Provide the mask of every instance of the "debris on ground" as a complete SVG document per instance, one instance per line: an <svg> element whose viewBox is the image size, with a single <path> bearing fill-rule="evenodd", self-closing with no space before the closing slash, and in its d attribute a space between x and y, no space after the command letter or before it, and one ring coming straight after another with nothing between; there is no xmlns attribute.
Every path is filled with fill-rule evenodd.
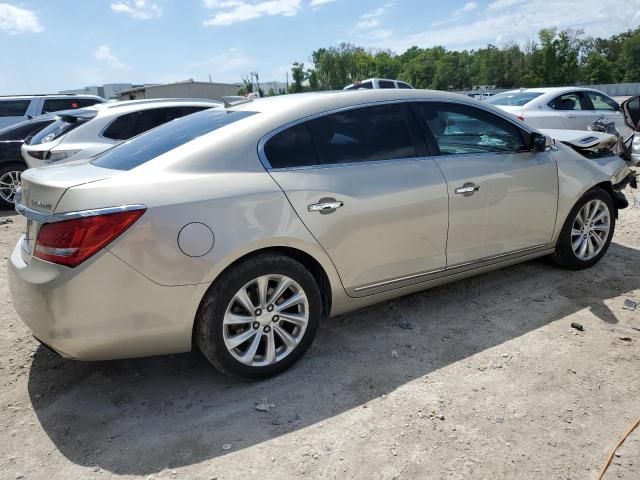
<svg viewBox="0 0 640 480"><path fill-rule="evenodd" d="M624 303L622 308L627 310L634 311L636 310L638 304L639 303L629 299L626 299L625 298Z"/></svg>
<svg viewBox="0 0 640 480"><path fill-rule="evenodd" d="M398 325L400 328L408 330L412 330L414 327L414 325L412 323L408 322L399 322Z"/></svg>
<svg viewBox="0 0 640 480"><path fill-rule="evenodd" d="M4 219L0 219L0 225L4 225L8 224L13 223L13 220L10 218L2 218Z"/></svg>
<svg viewBox="0 0 640 480"><path fill-rule="evenodd" d="M227 444L223 444L222 447L223 450L230 450L232 447L232 445L228 443Z"/></svg>
<svg viewBox="0 0 640 480"><path fill-rule="evenodd" d="M397 359L399 359L399 355L397 351L395 350L391 350L391 354L392 358Z"/></svg>
<svg viewBox="0 0 640 480"><path fill-rule="evenodd" d="M260 401L256 403L255 408L258 411L272 413L274 413L270 410L273 409L277 406L273 403L269 403L267 399L263 397Z"/></svg>
<svg viewBox="0 0 640 480"><path fill-rule="evenodd" d="M571 324L571 328L575 329L579 331L584 331L584 328L580 323L574 322L572 323Z"/></svg>
<svg viewBox="0 0 640 480"><path fill-rule="evenodd" d="M631 342L632 340L632 338L630 337L619 337L619 340L627 342Z"/></svg>

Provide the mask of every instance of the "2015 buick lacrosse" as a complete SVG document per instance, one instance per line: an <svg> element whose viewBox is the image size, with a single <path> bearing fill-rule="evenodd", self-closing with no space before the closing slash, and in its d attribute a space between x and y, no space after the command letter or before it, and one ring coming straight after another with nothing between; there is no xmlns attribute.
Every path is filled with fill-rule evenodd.
<svg viewBox="0 0 640 480"><path fill-rule="evenodd" d="M565 132L557 142L496 108L458 95L430 91L398 89L289 95L254 101L227 101L225 108L208 110L179 119L134 138L88 161L28 170L23 174L16 209L28 219L26 230L9 259L10 286L17 311L37 339L69 359L96 360L185 352L196 346L221 371L247 378L260 378L282 372L305 353L324 318L454 280L548 254L561 266L576 270L592 266L604 256L612 237L618 209L627 206L620 189L633 179L627 164L609 150L611 136L595 132Z"/></svg>

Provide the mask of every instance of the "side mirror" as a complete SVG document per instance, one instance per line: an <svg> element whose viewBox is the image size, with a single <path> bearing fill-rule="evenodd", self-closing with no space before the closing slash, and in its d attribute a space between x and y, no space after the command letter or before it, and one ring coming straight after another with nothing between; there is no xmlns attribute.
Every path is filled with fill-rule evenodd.
<svg viewBox="0 0 640 480"><path fill-rule="evenodd" d="M531 137L532 147L533 151L538 152L545 152L548 146L547 142L547 137L539 132L533 132Z"/></svg>

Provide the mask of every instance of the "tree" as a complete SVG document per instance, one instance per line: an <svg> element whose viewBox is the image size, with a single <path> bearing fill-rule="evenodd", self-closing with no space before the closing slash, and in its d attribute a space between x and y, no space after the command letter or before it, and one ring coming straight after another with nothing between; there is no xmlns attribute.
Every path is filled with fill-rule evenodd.
<svg viewBox="0 0 640 480"><path fill-rule="evenodd" d="M589 84L596 84L613 83L614 81L613 65L601 54L597 52L591 52L587 58L586 62L583 68L582 80Z"/></svg>
<svg viewBox="0 0 640 480"><path fill-rule="evenodd" d="M305 76L304 67L304 63L295 62L292 67L292 78L293 82L290 86L290 93L299 93L303 91L303 83Z"/></svg>

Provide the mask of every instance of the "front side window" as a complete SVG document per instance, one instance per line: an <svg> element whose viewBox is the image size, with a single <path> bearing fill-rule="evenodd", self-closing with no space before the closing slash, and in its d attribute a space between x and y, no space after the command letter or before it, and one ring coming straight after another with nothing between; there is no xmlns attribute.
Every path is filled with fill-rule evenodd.
<svg viewBox="0 0 640 480"><path fill-rule="evenodd" d="M451 103L429 102L422 102L414 104L415 111L422 128L433 136L439 148L441 154L450 155L495 152L515 152L522 151L527 148L520 130L516 126L504 119L484 110L469 106Z"/></svg>
<svg viewBox="0 0 640 480"><path fill-rule="evenodd" d="M548 105L555 110L566 111L578 110L582 110L581 99L581 95L574 92L561 95L552 100Z"/></svg>
<svg viewBox="0 0 640 480"><path fill-rule="evenodd" d="M614 111L619 110L618 104L613 100L605 95L595 92L586 92L586 94L589 99L595 110Z"/></svg>
<svg viewBox="0 0 640 480"><path fill-rule="evenodd" d="M382 89L394 89L395 87L395 85L393 81L383 80L381 80L377 83L379 83L379 88Z"/></svg>
<svg viewBox="0 0 640 480"><path fill-rule="evenodd" d="M394 104L348 110L331 114L294 126L272 137L265 145L265 155L273 168L286 168L317 165L339 164L389 160L416 157L416 149L400 105Z"/></svg>
<svg viewBox="0 0 640 480"><path fill-rule="evenodd" d="M30 100L4 100L0 102L0 117L24 116L30 103Z"/></svg>

